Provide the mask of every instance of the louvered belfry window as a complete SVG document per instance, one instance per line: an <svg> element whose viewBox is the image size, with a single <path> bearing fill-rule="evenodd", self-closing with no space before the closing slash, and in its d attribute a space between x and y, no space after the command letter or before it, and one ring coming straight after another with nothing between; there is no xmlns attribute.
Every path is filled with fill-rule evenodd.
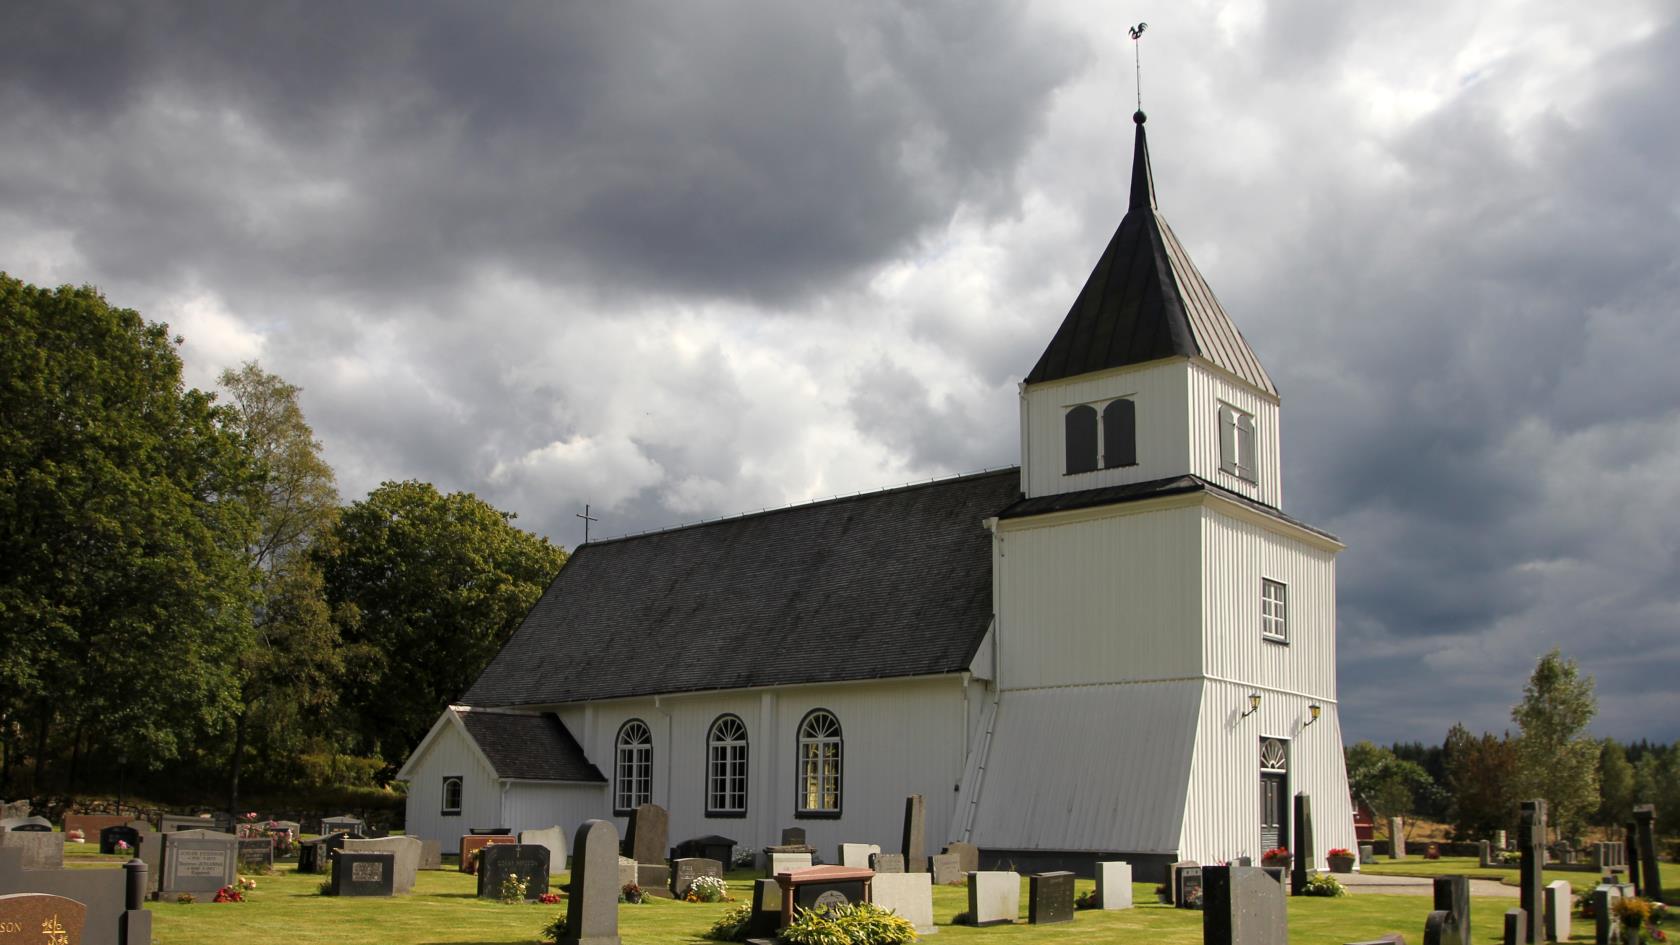
<svg viewBox="0 0 1680 945"><path fill-rule="evenodd" d="M816 813L839 814L841 807L842 749L843 743L840 724L832 713L819 709L809 713L801 724L798 742L799 785L798 812L807 814Z"/></svg>
<svg viewBox="0 0 1680 945"><path fill-rule="evenodd" d="M748 751L748 740L746 726L736 715L725 715L718 718L711 727L708 739L708 776L707 809L709 814L744 814L746 810Z"/></svg>
<svg viewBox="0 0 1680 945"><path fill-rule="evenodd" d="M1123 398L1109 402L1102 410L1103 466L1109 468L1137 465L1135 403L1131 399Z"/></svg>
<svg viewBox="0 0 1680 945"><path fill-rule="evenodd" d="M1068 409L1064 419L1065 429L1066 471L1069 475L1093 471L1098 468L1098 413L1094 406L1081 404Z"/></svg>
<svg viewBox="0 0 1680 945"><path fill-rule="evenodd" d="M641 719L631 719L621 727L617 741L615 772L615 812L622 814L629 813L640 805L651 801L652 744L651 731Z"/></svg>
<svg viewBox="0 0 1680 945"><path fill-rule="evenodd" d="M1221 470L1249 482L1257 482L1257 441L1255 420L1252 415L1229 405L1222 404L1219 408L1218 416Z"/></svg>

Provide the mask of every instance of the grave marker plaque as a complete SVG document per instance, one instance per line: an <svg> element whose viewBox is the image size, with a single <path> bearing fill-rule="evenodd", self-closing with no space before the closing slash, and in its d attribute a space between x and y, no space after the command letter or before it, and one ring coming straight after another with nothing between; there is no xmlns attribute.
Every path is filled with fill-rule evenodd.
<svg viewBox="0 0 1680 945"><path fill-rule="evenodd" d="M237 840L237 857L240 872L259 874L273 871L273 841L266 837L242 838Z"/></svg>
<svg viewBox="0 0 1680 945"><path fill-rule="evenodd" d="M943 885L964 884L966 880L966 873L962 870L960 857L954 854L947 854L941 853L928 858L929 864L929 869L935 885Z"/></svg>
<svg viewBox="0 0 1680 945"><path fill-rule="evenodd" d="M801 827L789 827L782 830L780 845L785 846L794 846L803 847L807 845L807 831Z"/></svg>
<svg viewBox="0 0 1680 945"><path fill-rule="evenodd" d="M184 892L197 896L212 895L223 887L234 883L237 878L237 838L218 832L190 829L164 835L163 868L159 883L160 895L171 897Z"/></svg>
<svg viewBox="0 0 1680 945"><path fill-rule="evenodd" d="M672 860L671 883L671 893L676 898L684 898L695 880L703 876L708 876L721 879L723 875L723 864L719 861L707 858L690 857Z"/></svg>
<svg viewBox="0 0 1680 945"><path fill-rule="evenodd" d="M669 817L664 808L656 804L649 803L638 806L631 814L628 822L625 854L636 860L639 865L662 864L667 854L669 845Z"/></svg>
<svg viewBox="0 0 1680 945"><path fill-rule="evenodd" d="M888 853L878 853L871 856L870 868L877 873L902 873L906 872L902 854Z"/></svg>
<svg viewBox="0 0 1680 945"><path fill-rule="evenodd" d="M1178 870L1175 875L1177 883L1174 893L1174 903L1177 908L1186 909L1202 909L1204 905L1204 867L1190 866Z"/></svg>
<svg viewBox="0 0 1680 945"><path fill-rule="evenodd" d="M1433 881L1433 910L1426 921L1425 942L1435 941L1439 945L1471 945L1469 879L1464 875L1438 876Z"/></svg>
<svg viewBox="0 0 1680 945"><path fill-rule="evenodd" d="M342 849L334 854L330 885L330 894L336 896L359 897L389 897L394 894L395 854L387 852L357 851Z"/></svg>
<svg viewBox="0 0 1680 945"><path fill-rule="evenodd" d="M477 874L477 894L479 898L499 899L504 883L512 874L527 882L524 899L533 900L548 892L550 864L548 847L542 845L498 844L484 848Z"/></svg>
<svg viewBox="0 0 1680 945"><path fill-rule="evenodd" d="M1503 935L1503 945L1521 945L1529 940L1528 929L1527 912L1520 907L1507 910L1504 916Z"/></svg>
<svg viewBox="0 0 1680 945"><path fill-rule="evenodd" d="M1067 871L1055 871L1029 875L1029 924L1047 924L1073 921L1074 901L1074 873Z"/></svg>
<svg viewBox="0 0 1680 945"><path fill-rule="evenodd" d="M549 850L551 870L559 871L563 870L566 862L565 834L562 828L556 825L547 828L521 831L518 835L520 844L545 846Z"/></svg>

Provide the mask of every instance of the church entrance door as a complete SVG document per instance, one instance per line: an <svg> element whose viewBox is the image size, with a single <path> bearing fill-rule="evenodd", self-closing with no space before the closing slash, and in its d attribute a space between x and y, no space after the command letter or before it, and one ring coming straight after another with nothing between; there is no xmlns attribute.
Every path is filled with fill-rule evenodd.
<svg viewBox="0 0 1680 945"><path fill-rule="evenodd" d="M1286 775L1282 772L1268 772L1261 773L1261 853L1287 844L1288 824Z"/></svg>

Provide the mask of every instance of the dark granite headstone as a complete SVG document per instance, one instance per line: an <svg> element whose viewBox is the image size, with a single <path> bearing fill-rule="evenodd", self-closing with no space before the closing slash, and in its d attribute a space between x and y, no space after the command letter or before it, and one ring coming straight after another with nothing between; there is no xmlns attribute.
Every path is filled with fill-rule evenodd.
<svg viewBox="0 0 1680 945"><path fill-rule="evenodd" d="M28 816L21 818L15 818L0 822L0 832L54 832L51 822L44 818L36 816Z"/></svg>
<svg viewBox="0 0 1680 945"><path fill-rule="evenodd" d="M736 841L730 838L717 835L709 835L683 841L673 848L671 859L688 858L698 858L711 859L727 865L731 862Z"/></svg>
<svg viewBox="0 0 1680 945"><path fill-rule="evenodd" d="M866 901L864 879L833 879L816 881L797 881L793 888L794 910L809 910L819 906L830 907L855 904Z"/></svg>
<svg viewBox="0 0 1680 945"><path fill-rule="evenodd" d="M1635 805L1633 810L1637 832L1637 858L1644 883L1640 888L1640 896L1653 901L1663 901L1664 895L1658 863L1658 856L1654 832L1655 810L1652 804Z"/></svg>
<svg viewBox="0 0 1680 945"><path fill-rule="evenodd" d="M947 854L941 853L928 858L929 870L932 875L932 884L937 885L966 884L966 873L962 870L960 857L954 854Z"/></svg>
<svg viewBox="0 0 1680 945"><path fill-rule="evenodd" d="M1178 901L1178 891L1179 883L1178 874L1180 870L1199 866L1198 862L1191 860L1181 860L1168 865L1166 875L1166 886L1169 903L1176 905Z"/></svg>
<svg viewBox="0 0 1680 945"><path fill-rule="evenodd" d="M567 930L558 945L621 945L618 930L618 863L619 843L616 829L610 821L588 819L577 830L572 847L573 865L567 905Z"/></svg>
<svg viewBox="0 0 1680 945"><path fill-rule="evenodd" d="M394 896L395 854L386 852L340 850L334 853L330 884L330 894L336 896L377 897Z"/></svg>
<svg viewBox="0 0 1680 945"><path fill-rule="evenodd" d="M1467 877L1462 875L1438 876L1433 881L1433 910L1426 921L1424 939L1427 944L1433 941L1436 945L1471 945L1469 885Z"/></svg>
<svg viewBox="0 0 1680 945"><path fill-rule="evenodd" d="M903 855L899 854L887 853L880 853L871 856L870 868L876 872L883 873L901 873L906 872Z"/></svg>
<svg viewBox="0 0 1680 945"><path fill-rule="evenodd" d="M970 843L958 841L946 845L943 852L954 855L958 857L958 871L965 876L969 872L977 871L980 867L978 847Z"/></svg>
<svg viewBox="0 0 1680 945"><path fill-rule="evenodd" d="M780 845L802 847L807 846L807 831L801 827L788 827L781 831Z"/></svg>
<svg viewBox="0 0 1680 945"><path fill-rule="evenodd" d="M716 859L688 857L673 860L671 870L671 892L674 897L681 898L685 896L694 881L703 876L709 876L721 879L723 875L723 864Z"/></svg>
<svg viewBox="0 0 1680 945"><path fill-rule="evenodd" d="M550 851L546 846L538 844L496 844L483 848L477 873L477 894L479 898L499 899L504 881L511 875L516 875L527 881L525 899L534 900L548 892L550 867Z"/></svg>
<svg viewBox="0 0 1680 945"><path fill-rule="evenodd" d="M271 871L273 867L273 841L266 837L242 838L237 841L237 855L240 872L261 873Z"/></svg>
<svg viewBox="0 0 1680 945"><path fill-rule="evenodd" d="M1046 924L1073 921L1075 875L1068 871L1057 871L1029 875L1029 924Z"/></svg>
<svg viewBox="0 0 1680 945"><path fill-rule="evenodd" d="M127 844L127 851L130 856L136 855L140 842L140 833L136 828L126 825L106 826L100 830L98 839L100 854L118 854L117 843L121 842Z"/></svg>
<svg viewBox="0 0 1680 945"><path fill-rule="evenodd" d="M1309 876L1314 870L1316 858L1310 797L1302 791L1294 796L1293 849L1291 895L1304 895Z"/></svg>
<svg viewBox="0 0 1680 945"><path fill-rule="evenodd" d="M1595 888L1590 895L1595 919L1595 945L1608 945L1620 941L1621 925L1614 913L1614 906L1623 896L1621 887L1610 884L1601 884Z"/></svg>
<svg viewBox="0 0 1680 945"><path fill-rule="evenodd" d="M467 835L476 836L512 836L512 828L506 827L470 827Z"/></svg>
<svg viewBox="0 0 1680 945"><path fill-rule="evenodd" d="M648 803L638 806L630 815L627 828L625 855L637 860L639 865L650 865L663 864L669 848L668 830L669 818L667 811L658 804Z"/></svg>
<svg viewBox="0 0 1680 945"><path fill-rule="evenodd" d="M0 896L27 894L61 897L83 904L86 910L79 941L84 945L151 945L150 911L144 908L142 901L146 884L143 865L131 864L121 869L66 869L24 870L22 851L14 848L0 848ZM18 942L47 942L46 937L19 937ZM23 929L40 935L39 922L32 928ZM6 906L0 906L0 917L9 914ZM0 941L11 941L1 934Z"/></svg>
<svg viewBox="0 0 1680 945"><path fill-rule="evenodd" d="M1520 908L1507 909L1504 915L1503 936L1503 945L1521 945L1529 940L1528 931L1527 912Z"/></svg>
<svg viewBox="0 0 1680 945"><path fill-rule="evenodd" d="M1204 906L1203 927L1205 945L1279 945L1287 941L1287 899L1281 885L1259 868L1249 867L1211 866L1203 868L1204 888Z"/></svg>
<svg viewBox="0 0 1680 945"><path fill-rule="evenodd" d="M1539 934L1544 928L1543 871L1546 860L1545 844L1547 828L1547 809L1545 800L1534 799L1521 801L1519 816L1520 867L1519 874L1520 906L1533 921L1524 924L1525 944L1539 941Z"/></svg>
<svg viewBox="0 0 1680 945"><path fill-rule="evenodd" d="M751 916L745 933L750 937L767 937L774 938L780 927L781 893L779 884L773 879L757 879L754 884Z"/></svg>
<svg viewBox="0 0 1680 945"><path fill-rule="evenodd" d="M317 874L325 871L327 860L320 838L301 841L297 845L297 873Z"/></svg>
<svg viewBox="0 0 1680 945"><path fill-rule="evenodd" d="M1177 885L1174 891L1174 903L1177 908L1186 909L1202 909L1204 904L1204 867L1192 866L1182 868L1176 872Z"/></svg>
<svg viewBox="0 0 1680 945"><path fill-rule="evenodd" d="M915 873L925 872L927 868L926 824L925 799L920 793L906 797L902 837L902 852L906 872Z"/></svg>
<svg viewBox="0 0 1680 945"><path fill-rule="evenodd" d="M347 814L334 817L322 819L320 834L325 835L332 833L344 833L353 834L361 839L365 833L365 822L360 818Z"/></svg>

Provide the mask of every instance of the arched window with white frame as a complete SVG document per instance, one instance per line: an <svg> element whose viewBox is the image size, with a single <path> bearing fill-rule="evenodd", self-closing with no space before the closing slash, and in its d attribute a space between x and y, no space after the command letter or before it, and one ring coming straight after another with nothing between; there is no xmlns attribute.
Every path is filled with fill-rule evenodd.
<svg viewBox="0 0 1680 945"><path fill-rule="evenodd" d="M614 803L615 813L622 815L632 812L640 805L651 801L651 780L653 747L651 732L646 723L639 719L631 719L623 724L619 730L616 745L615 782Z"/></svg>
<svg viewBox="0 0 1680 945"><path fill-rule="evenodd" d="M719 717L714 721L708 733L707 816L745 817L747 803L748 737L746 726L738 716L727 714Z"/></svg>
<svg viewBox="0 0 1680 945"><path fill-rule="evenodd" d="M796 816L811 817L839 817L841 810L842 788L842 755L843 741L841 727L834 714L825 709L814 709L806 715L799 728L797 749L798 769L798 791Z"/></svg>

